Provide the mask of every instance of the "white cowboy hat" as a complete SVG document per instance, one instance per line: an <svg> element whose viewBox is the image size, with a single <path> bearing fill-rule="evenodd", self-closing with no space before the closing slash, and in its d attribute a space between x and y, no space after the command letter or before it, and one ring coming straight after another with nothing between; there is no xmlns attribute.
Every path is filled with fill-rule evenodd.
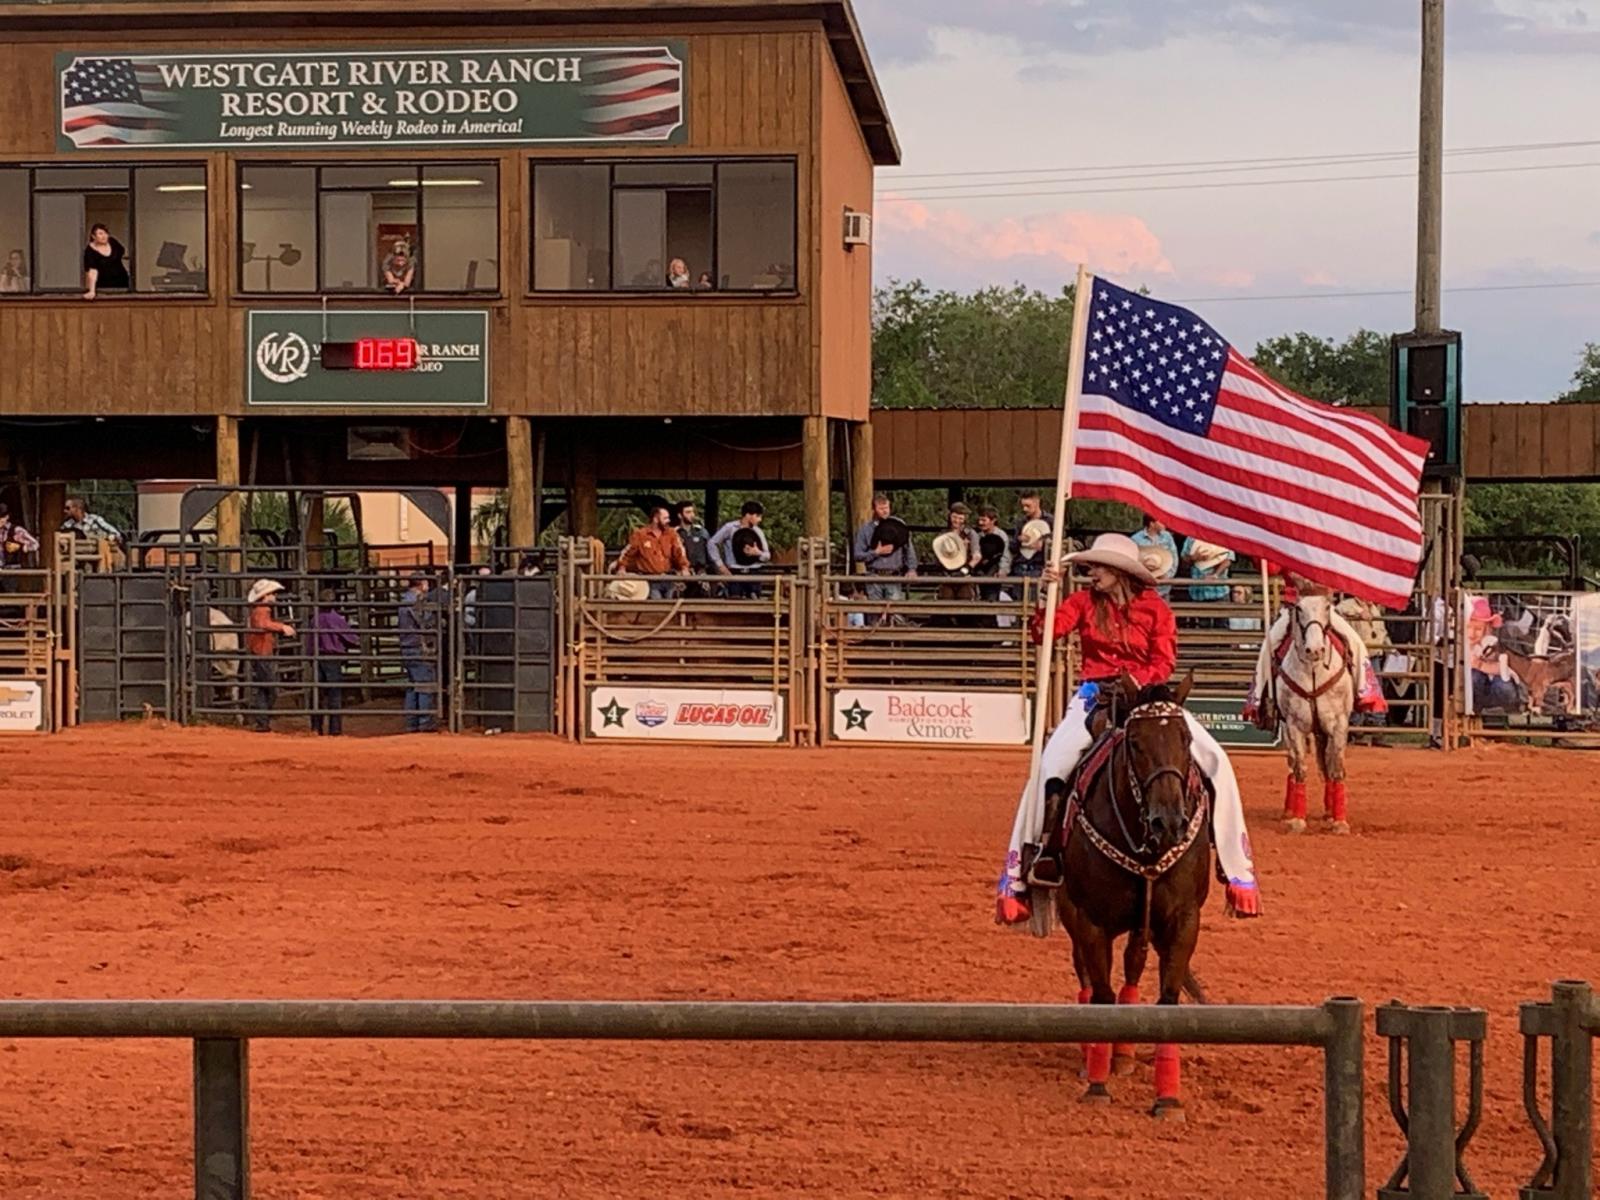
<svg viewBox="0 0 1600 1200"><path fill-rule="evenodd" d="M933 539L932 548L934 555L943 568L950 571L955 571L967 566L969 558L969 546L966 538L961 533L951 530L940 534Z"/></svg>
<svg viewBox="0 0 1600 1200"><path fill-rule="evenodd" d="M626 601L643 601L649 598L650 589L647 581L640 579L620 578L608 582L605 591L605 598L609 600Z"/></svg>
<svg viewBox="0 0 1600 1200"><path fill-rule="evenodd" d="M1107 566L1123 572L1149 585L1158 584L1158 579L1140 559L1140 547L1124 534L1106 533L1096 538L1089 549L1069 555L1067 561L1076 564Z"/></svg>
<svg viewBox="0 0 1600 1200"><path fill-rule="evenodd" d="M1163 545L1140 546L1139 559L1149 572L1158 579L1165 579L1175 574L1176 560L1172 552Z"/></svg>
<svg viewBox="0 0 1600 1200"><path fill-rule="evenodd" d="M1031 558L1035 555L1049 537L1051 532L1050 524L1041 519L1036 518L1023 525L1018 535L1019 548L1023 556Z"/></svg>
<svg viewBox="0 0 1600 1200"><path fill-rule="evenodd" d="M1190 556L1195 567L1205 570L1219 566L1229 559L1231 552L1226 548L1196 539L1190 549Z"/></svg>
<svg viewBox="0 0 1600 1200"><path fill-rule="evenodd" d="M251 586L247 594L247 604L254 604L271 595L284 590L282 584L274 580L260 579Z"/></svg>

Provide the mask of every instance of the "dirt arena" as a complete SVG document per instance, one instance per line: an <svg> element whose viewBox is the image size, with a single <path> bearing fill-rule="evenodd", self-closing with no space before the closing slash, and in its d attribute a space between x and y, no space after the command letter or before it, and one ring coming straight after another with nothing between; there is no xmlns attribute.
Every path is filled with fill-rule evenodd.
<svg viewBox="0 0 1600 1200"><path fill-rule="evenodd" d="M584 998L1058 1001L1071 993L1065 939L1042 943L991 924L991 888L1025 760L1017 754L582 747L541 738L340 740L127 726L8 744L0 845L6 996L38 998ZM1320 1058L1313 1050L1195 1049L1185 1055L1186 1126L1149 1121L1150 1067L1114 1084L1114 1109L1080 1107L1076 1050L1032 1047L257 1042L252 1049L255 1195L292 1200L675 1196L1210 1197L1269 1200L1321 1194ZM1216 891L1196 964L1217 1001L1317 1003L1331 994L1482 1005L1491 1011L1489 1111L1470 1160L1481 1188L1503 1197L1525 1182L1539 1156L1520 1115L1520 1051L1514 1007L1563 975L1600 979L1600 810L1594 801L1600 758L1572 752L1493 749L1451 756L1379 749L1352 753L1352 838L1279 833L1282 760L1250 757L1239 764L1269 911L1259 923L1224 922ZM190 1195L189 1045L183 1043L0 1042L0 1195L118 1200ZM1398 1141L1381 1095L1384 1049L1373 1039L1368 1050L1368 1183L1375 1188L1396 1162Z"/></svg>

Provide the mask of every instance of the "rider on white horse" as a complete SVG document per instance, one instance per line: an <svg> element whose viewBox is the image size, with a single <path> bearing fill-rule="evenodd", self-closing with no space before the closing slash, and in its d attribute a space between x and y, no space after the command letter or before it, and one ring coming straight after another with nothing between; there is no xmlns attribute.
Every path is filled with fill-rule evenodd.
<svg viewBox="0 0 1600 1200"><path fill-rule="evenodd" d="M1066 596L1055 613L1055 637L1062 641L1075 632L1079 637L1084 683L1045 746L1040 767L1043 780L1065 780L1092 745L1089 722L1100 687L1115 684L1125 672L1142 687L1168 682L1176 664L1177 629L1172 611L1156 592L1157 579L1140 560L1139 547L1123 534L1105 534L1088 550L1067 556L1067 561L1088 566L1092 587ZM1213 835L1220 865L1227 879L1227 911L1244 918L1260 915L1260 900L1237 780L1225 752L1208 731L1188 715L1192 759L1214 788ZM1029 780L1020 799L997 900L997 922L1016 925L1031 918L1030 883L1046 888L1060 884L1062 868L1059 830L1045 830L1043 791L1037 780ZM1042 601L1029 626L1036 642L1041 641L1045 614Z"/></svg>
<svg viewBox="0 0 1600 1200"><path fill-rule="evenodd" d="M1278 721L1272 683L1279 652L1290 631L1293 605L1286 598L1285 604L1270 628L1259 652L1254 682L1244 715L1264 728L1276 728ZM1330 602L1329 629L1345 643L1348 669L1356 684L1355 711L1366 711L1379 705L1381 694L1369 665L1369 653L1365 642L1348 620ZM1332 597L1332 590L1298 575L1291 574L1287 578L1297 597L1316 594Z"/></svg>

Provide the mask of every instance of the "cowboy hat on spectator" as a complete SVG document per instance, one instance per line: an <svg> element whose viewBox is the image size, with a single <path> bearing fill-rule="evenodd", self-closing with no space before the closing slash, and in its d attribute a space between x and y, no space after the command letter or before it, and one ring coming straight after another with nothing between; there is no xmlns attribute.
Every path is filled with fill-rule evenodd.
<svg viewBox="0 0 1600 1200"><path fill-rule="evenodd" d="M1139 547L1126 535L1115 533L1106 533L1096 538L1089 549L1069 555L1067 561L1076 565L1100 565L1118 570L1148 585L1155 585L1159 581L1141 560Z"/></svg>
<svg viewBox="0 0 1600 1200"><path fill-rule="evenodd" d="M1024 524L1018 535L1019 548L1023 556L1029 558L1034 557L1050 535L1051 531L1050 525L1042 519L1033 519Z"/></svg>
<svg viewBox="0 0 1600 1200"><path fill-rule="evenodd" d="M642 579L620 578L608 582L605 591L605 598L610 600L636 602L648 600L650 592L648 582Z"/></svg>
<svg viewBox="0 0 1600 1200"><path fill-rule="evenodd" d="M932 540L932 547L935 558L946 571L958 571L968 565L969 546L963 535L952 530L941 533Z"/></svg>
<svg viewBox="0 0 1600 1200"><path fill-rule="evenodd" d="M265 579L258 579L249 589L246 600L247 604L254 604L274 594L284 590L283 585L277 581Z"/></svg>
<svg viewBox="0 0 1600 1200"><path fill-rule="evenodd" d="M1150 545L1139 548L1139 559L1150 573L1158 579L1165 579L1175 574L1176 560L1172 552L1163 545Z"/></svg>
<svg viewBox="0 0 1600 1200"><path fill-rule="evenodd" d="M1191 547L1190 558L1196 568L1202 570L1210 570L1220 566L1229 560L1231 553L1227 548L1196 539Z"/></svg>

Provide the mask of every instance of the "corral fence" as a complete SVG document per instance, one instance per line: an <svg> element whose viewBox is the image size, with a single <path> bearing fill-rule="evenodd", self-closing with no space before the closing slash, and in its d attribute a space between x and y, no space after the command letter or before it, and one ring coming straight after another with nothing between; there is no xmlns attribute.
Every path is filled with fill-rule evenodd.
<svg viewBox="0 0 1600 1200"><path fill-rule="evenodd" d="M62 568L0 569L0 733L50 731L72 724L77 660L73 614L77 608L76 573L72 567L73 539L59 535L55 549Z"/></svg>
<svg viewBox="0 0 1600 1200"><path fill-rule="evenodd" d="M1330 1200L1362 1200L1364 1193L1363 1005L1357 999L1338 998L1316 1007L1038 1006L962 1004L328 1001L0 1001L0 1038L162 1038L191 1040L193 1047L195 1200L247 1200L251 1192L250 1150L249 1043L261 1039L452 1039L633 1041L1062 1044L1095 1042L1302 1046L1321 1050L1324 1064L1325 1194Z"/></svg>
<svg viewBox="0 0 1600 1200"><path fill-rule="evenodd" d="M1600 1036L1600 1005L1589 983L1564 980L1553 985L1551 1001L1522 1004L1520 1011L1520 1029L1524 1039L1524 1106L1544 1154L1530 1184L1520 1191L1521 1200L1590 1200L1594 1195L1594 1122L1593 1041ZM1541 1048L1547 1042L1550 1047L1551 1100L1548 1118L1541 1104Z"/></svg>

